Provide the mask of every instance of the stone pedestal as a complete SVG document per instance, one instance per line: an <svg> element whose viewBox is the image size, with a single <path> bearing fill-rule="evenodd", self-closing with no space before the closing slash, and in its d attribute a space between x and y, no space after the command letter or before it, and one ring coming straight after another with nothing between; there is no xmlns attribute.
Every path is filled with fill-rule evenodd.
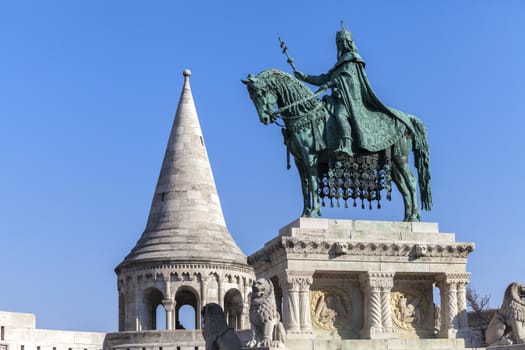
<svg viewBox="0 0 525 350"><path fill-rule="evenodd" d="M511 344L509 345L499 345L489 346L488 345L487 350L525 350L525 344Z"/></svg>
<svg viewBox="0 0 525 350"><path fill-rule="evenodd" d="M249 264L253 266L257 276L271 279L279 291L277 304L282 306L282 319L288 334L287 349L295 349L295 343L305 349L327 349L336 344L344 344L353 339L381 340L386 347L422 340L468 338L471 334L467 324L465 290L470 275L466 270L467 257L474 248L474 244L457 242L453 233L440 233L436 223L411 223L300 218L281 229L278 236L266 243L264 247L247 258ZM436 312L435 304L441 304L440 312ZM439 301L434 300L434 295L439 295ZM454 340L454 344L465 344Z"/></svg>

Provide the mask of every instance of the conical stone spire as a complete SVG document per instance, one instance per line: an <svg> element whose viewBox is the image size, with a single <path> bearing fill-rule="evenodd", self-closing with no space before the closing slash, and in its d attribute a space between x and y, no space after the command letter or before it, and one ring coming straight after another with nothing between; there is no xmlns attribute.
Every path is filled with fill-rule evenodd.
<svg viewBox="0 0 525 350"><path fill-rule="evenodd" d="M130 253L119 266L148 261L208 261L233 262L246 265L246 258L232 238L226 226L220 202L208 157L190 86L189 78L192 73L188 70L184 70L185 80L152 203L146 228L140 239Z"/></svg>

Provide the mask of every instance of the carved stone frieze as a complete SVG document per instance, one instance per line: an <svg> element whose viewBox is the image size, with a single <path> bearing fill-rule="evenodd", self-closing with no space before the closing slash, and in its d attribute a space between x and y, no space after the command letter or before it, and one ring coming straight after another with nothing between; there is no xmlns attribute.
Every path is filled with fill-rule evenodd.
<svg viewBox="0 0 525 350"><path fill-rule="evenodd" d="M292 237L281 237L255 253L248 258L248 262L250 265L271 260L271 255L282 250L289 254L328 255L337 258L342 259L346 256L392 256L418 258L466 258L474 249L474 243L440 244L439 243L433 244L384 242L346 241L317 241Z"/></svg>
<svg viewBox="0 0 525 350"><path fill-rule="evenodd" d="M136 283L140 280L155 282L156 281L184 282L195 283L202 283L207 274L211 273L228 279L233 283L240 284L243 279L249 279L251 284L253 272L243 269L236 269L234 265L230 270L227 265L203 264L163 264L150 269L140 268L127 270L119 280L119 284L124 282L129 283Z"/></svg>
<svg viewBox="0 0 525 350"><path fill-rule="evenodd" d="M333 287L328 287L320 290L314 291L311 292L311 301L310 310L312 317L312 322L315 328L330 330L340 330L347 329L350 322L350 318L352 311L352 304L348 294L343 291L342 289Z"/></svg>

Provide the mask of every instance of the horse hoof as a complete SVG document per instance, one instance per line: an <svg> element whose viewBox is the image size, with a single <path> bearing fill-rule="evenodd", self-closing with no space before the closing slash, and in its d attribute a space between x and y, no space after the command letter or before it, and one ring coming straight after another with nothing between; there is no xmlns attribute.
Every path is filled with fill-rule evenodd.
<svg viewBox="0 0 525 350"><path fill-rule="evenodd" d="M310 211L306 212L302 212L304 213L300 216L303 217L312 218L316 218L321 217L321 215L320 211Z"/></svg>

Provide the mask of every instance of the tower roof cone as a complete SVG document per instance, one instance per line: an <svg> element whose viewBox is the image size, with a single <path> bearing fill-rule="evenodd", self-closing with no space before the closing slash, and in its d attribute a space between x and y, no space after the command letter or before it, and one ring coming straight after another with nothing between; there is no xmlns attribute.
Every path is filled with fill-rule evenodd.
<svg viewBox="0 0 525 350"><path fill-rule="evenodd" d="M116 270L125 265L152 262L197 262L228 262L246 265L246 258L232 238L226 226L220 202L205 145L189 82L191 71L184 70L184 86L182 91L150 210L147 224L144 232L136 245Z"/></svg>

